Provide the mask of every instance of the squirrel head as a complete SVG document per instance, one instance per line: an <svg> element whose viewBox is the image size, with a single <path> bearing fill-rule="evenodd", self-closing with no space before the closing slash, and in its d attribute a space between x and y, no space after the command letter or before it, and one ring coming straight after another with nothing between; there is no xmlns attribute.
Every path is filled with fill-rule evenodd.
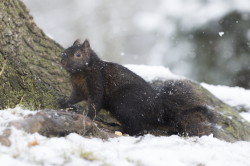
<svg viewBox="0 0 250 166"><path fill-rule="evenodd" d="M77 39L73 44L72 46L63 51L62 56L61 63L62 65L66 70L68 72L71 74L75 73L80 72L87 69L91 62L91 60L96 58L97 56L92 50L90 46L90 44L88 40L86 40L81 44L79 39Z"/></svg>

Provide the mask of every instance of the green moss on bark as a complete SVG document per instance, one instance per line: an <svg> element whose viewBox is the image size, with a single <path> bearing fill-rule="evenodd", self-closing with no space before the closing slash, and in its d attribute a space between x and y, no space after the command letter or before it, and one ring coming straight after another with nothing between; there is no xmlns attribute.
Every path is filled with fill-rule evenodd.
<svg viewBox="0 0 250 166"><path fill-rule="evenodd" d="M0 74L0 81L1 85L0 90L1 95L0 98L0 109L10 107L14 107L18 104L21 104L30 109L56 108L56 100L63 94L68 94L70 85L68 83L66 72L62 71L59 63L60 59L60 53L63 49L61 46L50 39L37 27L22 2L18 0L8 0L0 2L1 15L0 16L1 21L0 26L1 31L0 34L0 72L5 64L4 70Z"/></svg>

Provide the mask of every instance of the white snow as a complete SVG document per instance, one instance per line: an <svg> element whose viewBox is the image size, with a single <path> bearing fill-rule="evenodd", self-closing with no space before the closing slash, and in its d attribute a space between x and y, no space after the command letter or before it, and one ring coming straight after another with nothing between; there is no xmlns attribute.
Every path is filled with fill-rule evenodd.
<svg viewBox="0 0 250 166"><path fill-rule="evenodd" d="M106 141L94 138L90 139L82 137L80 135L73 133L65 137L57 137L47 138L37 133L33 134L28 134L23 131L12 128L12 134L10 137L12 144L9 148L0 144L0 166L12 166L16 165L21 166L55 166L60 165L71 166L94 165L108 165L135 166L133 165L158 166L172 165L179 166L216 166L220 165L235 166L250 166L250 142L240 141L234 143L230 143L216 139L212 135L200 137L180 137L175 135L166 137L167 136L158 137L150 135L146 135L142 137L125 137L113 138ZM242 88L210 85L202 83L202 85L223 101L234 107L243 106L250 111L250 90L246 90ZM159 79L180 79L184 77L174 75L166 68L158 66L154 67L150 66L134 65L124 65L148 80ZM18 108L0 110L0 136L9 121L20 119L27 115L36 113L36 111L31 111L16 107ZM29 146L32 142L37 142L37 145ZM246 112L244 117L249 117L250 113ZM245 118L250 121L250 119Z"/></svg>
<svg viewBox="0 0 250 166"><path fill-rule="evenodd" d="M224 32L220 32L218 33L221 38L224 34Z"/></svg>
<svg viewBox="0 0 250 166"><path fill-rule="evenodd" d="M211 85L204 83L202 83L200 84L211 92L217 97L229 105L233 107L242 107L247 108L250 112L250 90L247 90L243 88L237 87L231 87L220 85Z"/></svg>
<svg viewBox="0 0 250 166"><path fill-rule="evenodd" d="M176 79L184 79L185 77L173 74L168 68L161 66L156 66L140 65L126 64L128 65L123 65L126 67L137 74L143 78L147 81L149 82L153 80L159 80Z"/></svg>
<svg viewBox="0 0 250 166"><path fill-rule="evenodd" d="M250 112L244 112L240 113L241 116L245 119L250 122Z"/></svg>
<svg viewBox="0 0 250 166"><path fill-rule="evenodd" d="M231 87L219 85L211 85L204 83L202 83L200 84L211 92L217 97L227 104L240 110L241 108L245 108L248 112L241 112L240 115L245 119L250 122L250 91L240 87Z"/></svg>

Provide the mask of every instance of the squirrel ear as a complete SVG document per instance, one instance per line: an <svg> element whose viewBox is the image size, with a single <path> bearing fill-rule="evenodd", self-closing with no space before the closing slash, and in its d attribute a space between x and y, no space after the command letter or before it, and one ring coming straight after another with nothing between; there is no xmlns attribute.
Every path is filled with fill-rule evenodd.
<svg viewBox="0 0 250 166"><path fill-rule="evenodd" d="M86 39L83 43L83 48L90 48L90 44L88 40Z"/></svg>
<svg viewBox="0 0 250 166"><path fill-rule="evenodd" d="M80 45L80 39L77 39L73 44L73 46L76 45Z"/></svg>

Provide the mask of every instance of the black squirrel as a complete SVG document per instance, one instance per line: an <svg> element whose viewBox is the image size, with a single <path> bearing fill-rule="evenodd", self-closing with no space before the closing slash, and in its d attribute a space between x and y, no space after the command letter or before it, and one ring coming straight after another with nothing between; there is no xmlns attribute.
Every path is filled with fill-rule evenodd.
<svg viewBox="0 0 250 166"><path fill-rule="evenodd" d="M73 88L71 95L68 99L60 100L59 103L62 109L70 106L83 100L87 100L88 104L88 116L93 119L102 108L108 110L120 121L125 132L131 135L138 135L142 134L156 126L163 123L163 112L160 99L159 99L157 91L152 88L145 80L131 71L121 65L115 63L102 61L91 48L88 40L85 40L82 45L79 40L76 40L71 47L67 48L62 54L62 58L61 63L65 70L69 73Z"/></svg>
<svg viewBox="0 0 250 166"><path fill-rule="evenodd" d="M168 134L185 134L198 136L211 134L212 130L211 124L213 123L213 118L210 111L207 106L207 101L200 98L201 94L196 89L192 81L169 80L164 82L162 86L156 86L151 85L139 76L121 65L115 63L102 61L91 48L88 40L85 40L82 45L79 40L76 40L71 47L67 48L62 54L62 58L61 63L65 70L70 74L70 78L73 88L70 98L60 100L59 104L62 109L70 106L83 100L87 100L88 104L88 116L93 119L102 108L111 112L120 122L125 132L131 135L140 135L161 127L166 125Z"/></svg>

